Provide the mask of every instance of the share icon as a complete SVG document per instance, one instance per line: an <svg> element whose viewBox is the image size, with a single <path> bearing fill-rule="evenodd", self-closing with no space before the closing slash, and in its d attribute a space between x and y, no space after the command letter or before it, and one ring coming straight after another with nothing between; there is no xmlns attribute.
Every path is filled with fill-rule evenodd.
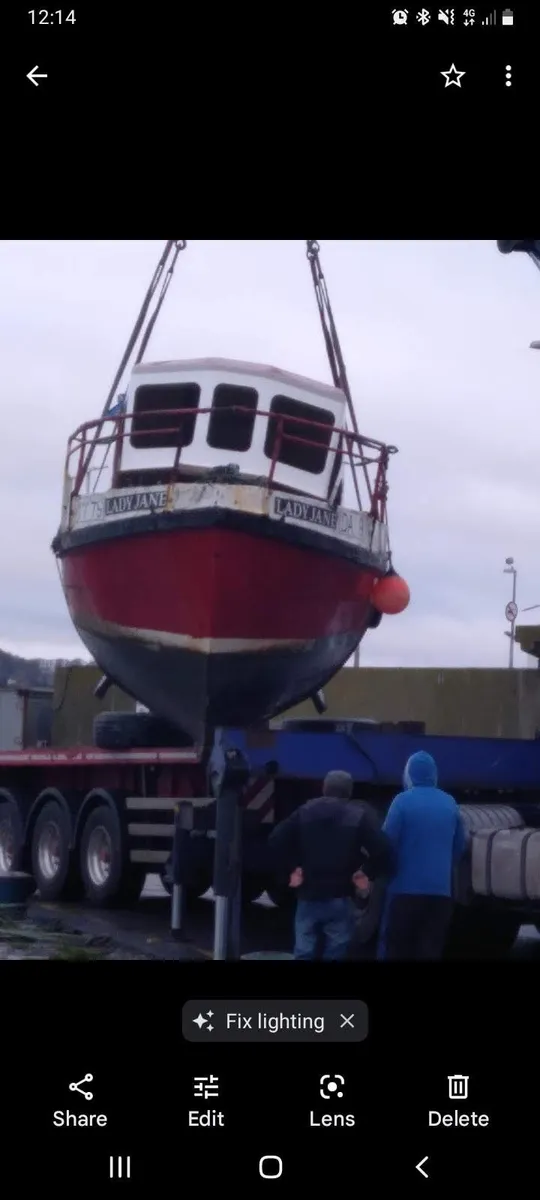
<svg viewBox="0 0 540 1200"><path fill-rule="evenodd" d="M77 1082L73 1082L69 1084L69 1090L73 1092L80 1092L87 1101L91 1101L93 1098L93 1093L91 1092L84 1091L81 1085L93 1081L93 1074L86 1074L84 1078Z"/></svg>

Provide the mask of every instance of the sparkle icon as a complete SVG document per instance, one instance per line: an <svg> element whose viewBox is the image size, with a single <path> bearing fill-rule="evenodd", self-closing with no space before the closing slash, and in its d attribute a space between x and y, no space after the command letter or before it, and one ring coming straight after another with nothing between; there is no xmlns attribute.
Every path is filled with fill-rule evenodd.
<svg viewBox="0 0 540 1200"><path fill-rule="evenodd" d="M209 1010L206 1015L206 1017L200 1012L197 1017L193 1019L193 1023L197 1025L200 1031L205 1026L207 1027L205 1032L211 1032L214 1028L209 1022L213 1016L213 1012Z"/></svg>
<svg viewBox="0 0 540 1200"><path fill-rule="evenodd" d="M445 78L445 88L454 85L461 88L461 80L465 73L465 72L457 70L455 64L452 64L448 71L442 71L441 73Z"/></svg>

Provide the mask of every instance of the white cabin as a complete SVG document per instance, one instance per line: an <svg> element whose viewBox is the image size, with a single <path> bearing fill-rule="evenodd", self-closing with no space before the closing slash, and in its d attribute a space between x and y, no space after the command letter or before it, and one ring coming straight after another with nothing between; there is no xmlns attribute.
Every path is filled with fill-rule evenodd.
<svg viewBox="0 0 540 1200"><path fill-rule="evenodd" d="M340 444L339 431L346 425L346 399L341 390L275 368L230 360L211 358L140 364L134 368L126 393L126 410L129 415L115 486L135 486L169 481L173 473L177 479L195 479L208 470L231 465L238 467L240 480L252 482L268 477L275 456L273 486L322 499L335 495L342 476L342 454L331 453ZM284 420L283 433L307 439L302 443L283 439L278 447L279 415L315 422L312 428ZM178 416L154 415L162 410L196 409L178 424ZM230 412L234 405L247 411Z"/></svg>

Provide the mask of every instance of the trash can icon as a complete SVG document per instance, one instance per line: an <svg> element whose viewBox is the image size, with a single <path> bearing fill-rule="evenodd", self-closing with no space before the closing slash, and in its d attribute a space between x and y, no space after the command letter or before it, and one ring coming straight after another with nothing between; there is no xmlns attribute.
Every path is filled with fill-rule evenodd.
<svg viewBox="0 0 540 1200"><path fill-rule="evenodd" d="M468 1087L469 1077L462 1075L454 1075L452 1076L448 1076L448 1093L450 1098L462 1100L468 1098Z"/></svg>

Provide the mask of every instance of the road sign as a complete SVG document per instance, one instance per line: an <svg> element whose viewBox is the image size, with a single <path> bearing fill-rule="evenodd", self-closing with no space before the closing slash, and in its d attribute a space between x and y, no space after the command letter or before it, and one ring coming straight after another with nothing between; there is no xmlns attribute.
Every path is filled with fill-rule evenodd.
<svg viewBox="0 0 540 1200"><path fill-rule="evenodd" d="M510 622L514 622L518 614L518 609L517 605L514 601L510 601L507 605L505 609L505 614L508 621Z"/></svg>

